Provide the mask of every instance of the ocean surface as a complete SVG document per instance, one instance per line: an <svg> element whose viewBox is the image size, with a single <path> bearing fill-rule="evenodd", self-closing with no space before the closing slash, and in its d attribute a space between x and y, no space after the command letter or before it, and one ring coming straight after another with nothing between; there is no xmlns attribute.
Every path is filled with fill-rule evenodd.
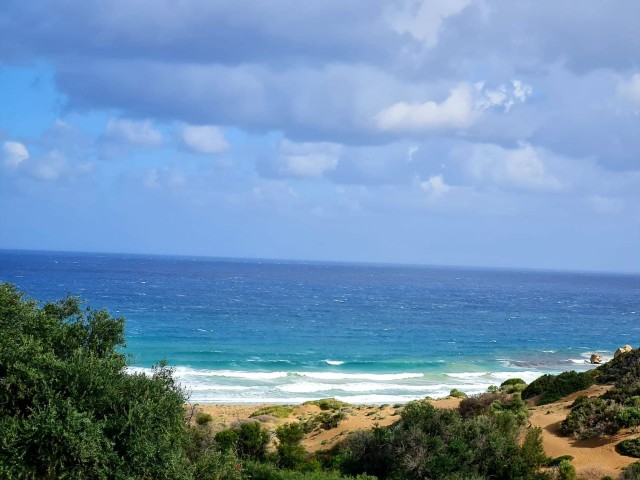
<svg viewBox="0 0 640 480"><path fill-rule="evenodd" d="M419 398L446 396L453 387L473 395L514 376L530 381L544 373L589 369L589 355L596 352L608 359L621 344L640 345L640 275L627 275L493 269L268 261L167 256L16 251L0 250L0 281L12 282L38 300L52 301L70 294L82 297L92 308L106 308L112 315L126 317L127 352L131 357L131 371L148 371L155 362L166 358L194 403L296 403L330 396L353 403L397 403Z"/></svg>

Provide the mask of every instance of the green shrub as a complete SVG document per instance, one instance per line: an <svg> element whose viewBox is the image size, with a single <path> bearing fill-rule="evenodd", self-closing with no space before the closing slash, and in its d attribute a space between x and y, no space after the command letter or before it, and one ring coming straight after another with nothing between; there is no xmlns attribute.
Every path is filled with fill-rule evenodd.
<svg viewBox="0 0 640 480"><path fill-rule="evenodd" d="M564 372L556 376L552 375L545 375L535 380L522 391L522 398L527 399L540 394L541 395L537 402L538 406L554 402L561 399L570 394L587 388L595 383L593 375L589 372L584 372L580 373L573 371Z"/></svg>
<svg viewBox="0 0 640 480"><path fill-rule="evenodd" d="M558 480L576 480L577 477L575 468L569 460L563 459L558 465Z"/></svg>
<svg viewBox="0 0 640 480"><path fill-rule="evenodd" d="M541 394L546 391L554 376L550 374L545 374L531 382L522 392L522 398L525 400Z"/></svg>
<svg viewBox="0 0 640 480"><path fill-rule="evenodd" d="M625 468L622 472L621 478L624 480L640 480L640 462L636 462L631 464Z"/></svg>
<svg viewBox="0 0 640 480"><path fill-rule="evenodd" d="M593 370L593 373L596 377L599 384L613 383L627 374L627 373L640 367L640 349L634 349L632 351L614 358Z"/></svg>
<svg viewBox="0 0 640 480"><path fill-rule="evenodd" d="M233 429L226 429L216 433L214 439L219 451L227 452L231 451L235 453L239 435L237 431Z"/></svg>
<svg viewBox="0 0 640 480"><path fill-rule="evenodd" d="M269 433L256 422L242 422L237 430L238 437L236 444L236 450L238 455L242 458L247 458L261 460L265 458L266 451L269 440Z"/></svg>
<svg viewBox="0 0 640 480"><path fill-rule="evenodd" d="M468 396L465 393L455 388L451 390L449 394L450 397L459 398L465 398Z"/></svg>
<svg viewBox="0 0 640 480"><path fill-rule="evenodd" d="M293 412L293 408L287 406L277 405L269 406L262 407L252 413L249 417L257 417L263 415L269 415L278 418L288 418Z"/></svg>
<svg viewBox="0 0 640 480"><path fill-rule="evenodd" d="M563 455L549 460L546 464L546 466L551 467L556 467L563 461L571 461L575 458L574 457L570 455Z"/></svg>
<svg viewBox="0 0 640 480"><path fill-rule="evenodd" d="M124 319L111 317L107 312L83 308L78 298L68 297L56 303L47 303L41 307L35 301L26 299L16 288L8 284L0 284L0 476L6 478L136 478L179 479L192 477L186 450L189 428L185 417L183 392L172 377L172 370L161 364L154 369L152 376L126 373L127 357L120 351L124 346Z"/></svg>
<svg viewBox="0 0 640 480"><path fill-rule="evenodd" d="M318 406L322 410L339 410L343 408L348 405L348 403L337 400L333 398L326 398L328 399L323 399L304 402L303 405L314 405Z"/></svg>
<svg viewBox="0 0 640 480"><path fill-rule="evenodd" d="M463 418L467 419L481 415L511 414L518 425L524 425L529 415L529 410L519 394L509 395L502 393L484 393L463 399L459 405L458 410Z"/></svg>
<svg viewBox="0 0 640 480"><path fill-rule="evenodd" d="M285 468L297 470L302 470L307 464L307 453L304 447L300 443L305 434L302 423L290 423L279 426L276 430L276 436L279 442L276 448L278 466Z"/></svg>
<svg viewBox="0 0 640 480"><path fill-rule="evenodd" d="M346 474L368 473L382 479L422 479L515 478L530 480L538 478L538 470L547 460L541 446L540 430L536 429L527 434L521 447L518 442L519 429L512 413L505 411L463 418L456 409L436 409L426 401L416 401L406 404L399 421L390 427L377 427L371 430L354 433L333 451L333 462Z"/></svg>
<svg viewBox="0 0 640 480"><path fill-rule="evenodd" d="M520 385L526 385L525 381L519 378L512 378L505 380L500 386L501 388L509 386Z"/></svg>
<svg viewBox="0 0 640 480"><path fill-rule="evenodd" d="M620 415L622 411L622 407L618 404L612 401L603 399L598 397L594 397L584 401L572 409L569 415L561 422L560 431L563 435L583 439L615 434L621 428L620 419Z"/></svg>
<svg viewBox="0 0 640 480"><path fill-rule="evenodd" d="M213 419L212 415L208 413L202 412L198 412L195 419L197 424L199 425L203 425L208 423L212 421Z"/></svg>
<svg viewBox="0 0 640 480"><path fill-rule="evenodd" d="M622 455L631 457L640 458L640 438L624 440L620 442L616 445L616 450Z"/></svg>
<svg viewBox="0 0 640 480"><path fill-rule="evenodd" d="M315 420L319 423L320 427L326 430L337 428L342 420L346 418L345 414L341 412L333 413L323 412L315 416Z"/></svg>

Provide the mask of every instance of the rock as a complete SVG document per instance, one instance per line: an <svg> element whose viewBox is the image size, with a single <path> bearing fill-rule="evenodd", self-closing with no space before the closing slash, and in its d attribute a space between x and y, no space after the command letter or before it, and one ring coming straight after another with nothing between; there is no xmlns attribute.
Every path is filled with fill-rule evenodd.
<svg viewBox="0 0 640 480"><path fill-rule="evenodd" d="M615 358L621 354L629 352L633 350L633 348L629 345L624 345L616 350L614 354L614 358Z"/></svg>
<svg viewBox="0 0 640 480"><path fill-rule="evenodd" d="M603 359L603 358L601 355L597 354L592 354L590 358L590 363L593 364L598 364L602 363Z"/></svg>

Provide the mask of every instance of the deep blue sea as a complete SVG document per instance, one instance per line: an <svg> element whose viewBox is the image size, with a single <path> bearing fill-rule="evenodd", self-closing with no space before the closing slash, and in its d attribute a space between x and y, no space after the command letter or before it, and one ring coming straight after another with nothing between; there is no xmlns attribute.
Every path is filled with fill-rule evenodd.
<svg viewBox="0 0 640 480"><path fill-rule="evenodd" d="M587 369L589 354L597 352L608 358L619 345L640 343L640 275L628 275L440 267L315 263L166 256L16 251L0 250L0 281L12 282L35 299L52 301L70 294L83 297L92 308L106 308L112 315L126 317L127 348L134 371L147 371L155 362L166 358L194 403L296 403L315 398L332 397L358 403L396 403L427 396L444 397L453 387L474 394L516 375L529 381L544 373Z"/></svg>

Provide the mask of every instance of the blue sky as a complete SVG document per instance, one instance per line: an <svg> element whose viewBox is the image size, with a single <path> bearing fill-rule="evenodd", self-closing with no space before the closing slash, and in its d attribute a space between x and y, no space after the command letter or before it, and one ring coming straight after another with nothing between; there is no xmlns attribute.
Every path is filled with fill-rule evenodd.
<svg viewBox="0 0 640 480"><path fill-rule="evenodd" d="M29 2L6 0L0 14L0 248L187 254L219 256L640 272L640 34L640 4L636 0L588 1L426 0L222 1L218 0L58 1Z"/></svg>

